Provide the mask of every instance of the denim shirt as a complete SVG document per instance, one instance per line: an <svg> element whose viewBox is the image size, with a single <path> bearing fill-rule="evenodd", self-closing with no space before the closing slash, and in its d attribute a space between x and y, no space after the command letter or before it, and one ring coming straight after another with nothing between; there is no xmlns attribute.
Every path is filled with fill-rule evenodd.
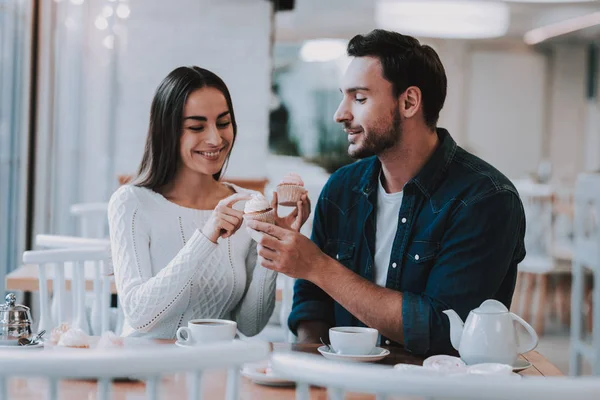
<svg viewBox="0 0 600 400"><path fill-rule="evenodd" d="M450 342L449 322L442 310L453 309L465 320L469 312L487 299L497 299L509 309L515 285L518 264L525 256L524 240L525 226L524 210L517 191L510 181L495 168L459 147L446 130L438 128L439 145L419 173L404 186L404 197L397 220L388 221L397 225L388 268L386 288L402 292L402 325L405 348L412 353L426 355L454 352ZM341 168L332 175L322 191L315 210L312 239L322 251L365 279L374 282L374 263L376 227L377 186L381 165L375 156ZM307 280L296 280L293 305L288 322L290 330L296 334L300 321L321 320L332 326L365 326L359 320L317 286ZM383 344L400 345L388 338L382 337Z"/></svg>

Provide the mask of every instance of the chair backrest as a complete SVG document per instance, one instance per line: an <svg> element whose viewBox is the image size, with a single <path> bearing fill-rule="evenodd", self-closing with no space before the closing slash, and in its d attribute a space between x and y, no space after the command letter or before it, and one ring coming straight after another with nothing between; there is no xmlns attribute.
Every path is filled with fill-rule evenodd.
<svg viewBox="0 0 600 400"><path fill-rule="evenodd" d="M525 246L527 250L527 256L546 257L551 257L553 241L553 227L552 223L553 207L553 192L551 186L546 184L539 184L527 181L514 181L515 185L522 200L526 219Z"/></svg>
<svg viewBox="0 0 600 400"><path fill-rule="evenodd" d="M110 297L111 281L109 276L110 270L110 252L108 247L92 247L88 248L73 248L27 251L23 255L23 263L37 265L40 295L40 320L38 326L39 332L43 329L49 330L65 321L66 310L69 300L66 291L70 288L66 287L65 270L72 269L72 277L70 284L73 310L71 325L90 333L91 331L85 311L85 300L86 282L84 268L91 268L96 275L101 277L99 282L100 288L94 292L99 298L95 299L99 305L100 313L92 314L92 325L100 326L102 332L109 330ZM49 288L53 291L54 297L58 305L57 316L57 321L53 321L50 308Z"/></svg>
<svg viewBox="0 0 600 400"><path fill-rule="evenodd" d="M105 248L110 246L110 240L105 238L93 238L73 236L42 234L38 234L35 238L35 244L37 248L53 249L66 248L83 248L98 247Z"/></svg>
<svg viewBox="0 0 600 400"><path fill-rule="evenodd" d="M87 238L72 236L37 234L35 240L36 248L40 249L80 248L90 248L94 247L105 248L110 248L110 239ZM91 324L91 332L94 334L101 334L104 330L100 318L96 317L101 314L101 310L103 306L102 302L103 274L100 268L94 268L93 287L93 301L90 314ZM72 312L71 307L58 304L58 297L54 296L52 300L51 313L53 320L58 320L58 310L62 310L65 318L70 319ZM124 316L120 307L118 307L115 326L110 326L110 329L118 333L121 332L124 320ZM104 274L111 275L113 272L113 268L112 263L108 263L104 269ZM65 276L66 281L71 277ZM89 279L86 275L85 280Z"/></svg>
<svg viewBox="0 0 600 400"><path fill-rule="evenodd" d="M59 381L65 379L98 379L98 394L95 398L102 400L111 399L112 382L115 378L132 377L146 381L146 399L159 400L161 377L178 372L187 372L187 398L195 400L199 398L202 388L202 372L208 369L228 369L226 400L239 399L239 368L245 363L262 361L269 357L269 343L258 341L237 341L230 342L222 342L204 346L198 346L182 349L172 345L151 345L142 348L138 346L104 351L89 349L73 351L52 350L48 351L3 351L0 366L0 398L9 399L8 383L9 377L43 377L49 379L49 400L57 400L59 396Z"/></svg>
<svg viewBox="0 0 600 400"><path fill-rule="evenodd" d="M107 217L108 213L108 203L101 202L99 203L87 203L73 204L70 209L71 214L79 218L79 236L91 238L104 238L108 237L107 228L108 221Z"/></svg>
<svg viewBox="0 0 600 400"><path fill-rule="evenodd" d="M378 400L400 395L431 399L439 398L448 399L481 400L502 399L555 400L570 398L581 400L597 399L600 392L600 378L575 378L529 377L522 379L512 376L507 376L502 378L468 375L458 378L425 371L401 371L388 366L369 364L339 363L327 360L320 356L295 353L274 353L271 360L271 367L277 376L297 382L296 400L309 400L309 384L328 388L328 399L341 400L347 392L376 394Z"/></svg>

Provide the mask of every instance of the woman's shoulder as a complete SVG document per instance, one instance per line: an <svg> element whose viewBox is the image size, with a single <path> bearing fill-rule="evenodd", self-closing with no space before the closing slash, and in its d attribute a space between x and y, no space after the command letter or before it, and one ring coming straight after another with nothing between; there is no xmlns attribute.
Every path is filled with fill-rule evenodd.
<svg viewBox="0 0 600 400"><path fill-rule="evenodd" d="M116 190L112 195L109 202L109 210L124 209L139 209L151 197L153 192L149 189L133 185L123 185Z"/></svg>

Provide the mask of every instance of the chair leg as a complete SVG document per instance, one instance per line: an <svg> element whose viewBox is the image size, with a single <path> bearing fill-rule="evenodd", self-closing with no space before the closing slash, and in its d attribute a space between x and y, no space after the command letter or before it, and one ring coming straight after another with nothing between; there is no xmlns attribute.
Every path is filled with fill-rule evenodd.
<svg viewBox="0 0 600 400"><path fill-rule="evenodd" d="M560 321L563 326L568 326L570 323L570 290L570 275L559 275L557 280L556 295L558 309L559 311Z"/></svg>
<svg viewBox="0 0 600 400"><path fill-rule="evenodd" d="M549 274L539 274L537 277L539 291L537 308L536 317L535 328L539 336L543 336L545 321L545 306L547 302L547 298L549 279Z"/></svg>
<svg viewBox="0 0 600 400"><path fill-rule="evenodd" d="M533 298L533 295L535 287L535 275L531 273L523 273L522 276L524 281L523 283L526 288L524 304L523 305L523 319L527 321L527 322L531 322L531 306Z"/></svg>
<svg viewBox="0 0 600 400"><path fill-rule="evenodd" d="M592 287L588 284L586 284L585 291L585 301L586 305L585 326L586 335L592 333L593 321L593 294Z"/></svg>

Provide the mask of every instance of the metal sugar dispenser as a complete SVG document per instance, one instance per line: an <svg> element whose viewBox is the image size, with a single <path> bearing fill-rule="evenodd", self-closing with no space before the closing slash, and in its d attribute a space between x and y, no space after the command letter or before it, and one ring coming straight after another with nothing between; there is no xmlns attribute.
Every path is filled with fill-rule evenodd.
<svg viewBox="0 0 600 400"><path fill-rule="evenodd" d="M16 295L10 292L5 298L6 302L4 305L0 305L0 345L19 346L18 339L32 339L32 319L29 307L22 305L16 304Z"/></svg>

